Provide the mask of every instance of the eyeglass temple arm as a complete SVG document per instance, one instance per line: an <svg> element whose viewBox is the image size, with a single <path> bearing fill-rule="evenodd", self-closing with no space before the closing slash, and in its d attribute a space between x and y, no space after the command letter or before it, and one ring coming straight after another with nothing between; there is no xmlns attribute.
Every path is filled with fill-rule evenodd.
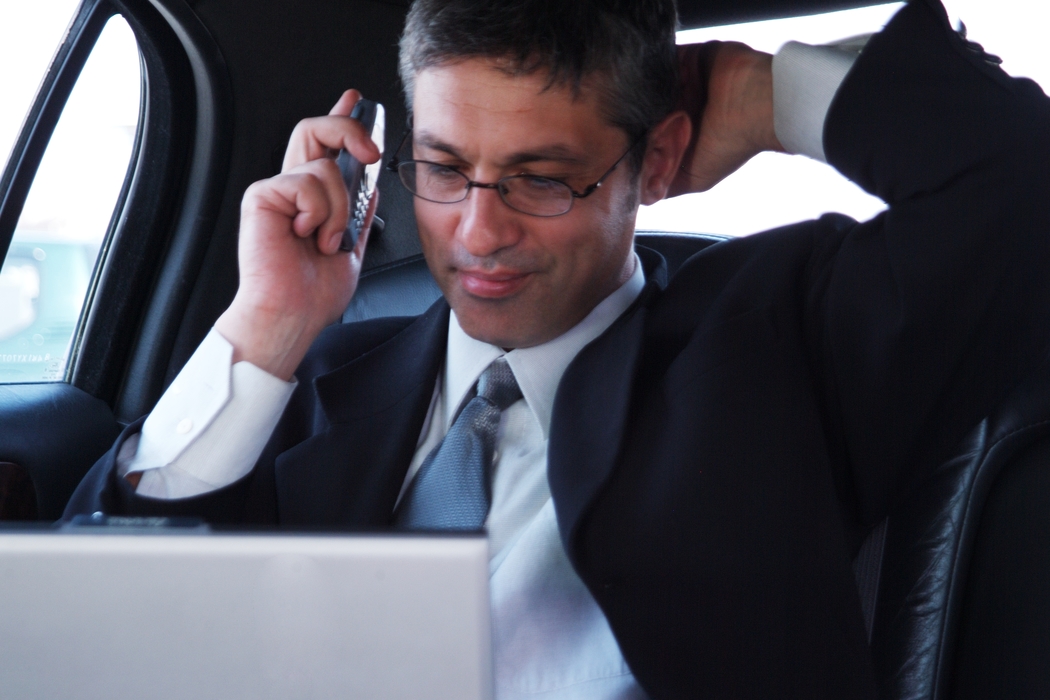
<svg viewBox="0 0 1050 700"><path fill-rule="evenodd" d="M629 147L613 165L600 177L598 181L584 189L582 192L578 193L570 188L573 198L580 199L585 198L594 193L621 163L645 138L646 134L643 134L634 140Z"/></svg>
<svg viewBox="0 0 1050 700"><path fill-rule="evenodd" d="M412 127L410 122L399 144L393 153L391 158L385 167L389 172L397 172L399 166L401 162L399 158L399 154L412 131Z"/></svg>

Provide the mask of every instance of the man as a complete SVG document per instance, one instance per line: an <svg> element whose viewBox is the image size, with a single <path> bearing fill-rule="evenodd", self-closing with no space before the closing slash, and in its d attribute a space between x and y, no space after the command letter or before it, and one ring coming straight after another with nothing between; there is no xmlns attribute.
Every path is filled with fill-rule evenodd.
<svg viewBox="0 0 1050 700"><path fill-rule="evenodd" d="M359 95L347 92L328 117L304 122L295 130L282 175L250 187L243 202L238 296L148 420L131 425L74 494L68 512L195 513L216 520L426 527L488 526L498 697L875 697L874 682L849 561L860 537L1032 368L1045 351L1050 331L1038 312L1050 298L1046 274L1048 104L1035 85L1009 79L953 31L938 4L916 0L856 57L835 49L788 46L775 60L733 44L683 54L684 112L675 110L674 9L669 1L555 3L416 0L402 42L402 72L414 116L410 154L397 154L402 181L414 192L422 249L445 298L420 317L330 327L352 295L365 242L349 255L336 252L348 205L328 151L343 145L365 161L378 157L360 128L345 117ZM709 187L757 152L784 148L825 159L890 204L889 213L862 224L835 216L716 246L697 256L668 281L659 256L631 246L638 203Z"/></svg>

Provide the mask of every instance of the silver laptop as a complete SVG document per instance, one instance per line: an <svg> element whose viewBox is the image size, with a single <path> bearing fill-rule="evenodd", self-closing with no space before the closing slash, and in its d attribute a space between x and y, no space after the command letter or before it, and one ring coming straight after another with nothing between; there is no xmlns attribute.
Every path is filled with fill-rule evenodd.
<svg viewBox="0 0 1050 700"><path fill-rule="evenodd" d="M219 699L368 698L486 700L492 696L487 543L484 537L356 536L325 534L188 534L0 532L0 697L6 699Z"/></svg>

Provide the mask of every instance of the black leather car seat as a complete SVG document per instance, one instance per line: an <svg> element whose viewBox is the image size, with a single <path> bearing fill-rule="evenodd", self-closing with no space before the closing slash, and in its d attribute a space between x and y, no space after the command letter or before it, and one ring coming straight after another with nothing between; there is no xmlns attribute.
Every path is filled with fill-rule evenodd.
<svg viewBox="0 0 1050 700"><path fill-rule="evenodd" d="M893 511L867 544L882 537L881 571L868 604L873 615L870 642L883 698L915 700L1050 698L1050 399L1050 357L964 439L955 454Z"/></svg>
<svg viewBox="0 0 1050 700"><path fill-rule="evenodd" d="M38 516L38 508L36 491L32 480L27 470L19 465L7 462L0 462L0 521L27 521L36 520Z"/></svg>

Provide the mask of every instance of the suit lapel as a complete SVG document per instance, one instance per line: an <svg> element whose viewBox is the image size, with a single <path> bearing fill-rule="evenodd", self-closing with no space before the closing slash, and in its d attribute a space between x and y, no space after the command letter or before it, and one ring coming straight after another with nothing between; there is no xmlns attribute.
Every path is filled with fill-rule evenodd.
<svg viewBox="0 0 1050 700"><path fill-rule="evenodd" d="M429 408L446 349L449 308L442 298L417 320L388 341L343 366L314 380L317 396L328 422L328 428L279 456L275 465L279 519L284 523L363 526L387 526Z"/></svg>
<svg viewBox="0 0 1050 700"><path fill-rule="evenodd" d="M638 251L645 267L647 283L638 299L605 333L582 350L566 370L558 389L552 414L550 442L548 448L548 478L564 546L572 558L572 543L583 515L602 486L610 477L622 444L622 439L629 414L632 393L647 317L647 306L666 284L666 263L658 253L640 247Z"/></svg>

